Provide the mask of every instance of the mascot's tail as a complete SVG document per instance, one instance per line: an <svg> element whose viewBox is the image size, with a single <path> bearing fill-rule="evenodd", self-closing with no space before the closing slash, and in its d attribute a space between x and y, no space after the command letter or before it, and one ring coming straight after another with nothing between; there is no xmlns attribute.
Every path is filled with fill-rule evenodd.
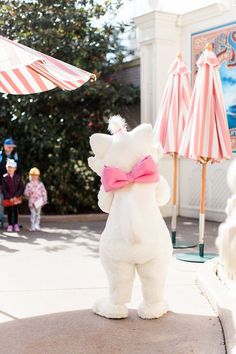
<svg viewBox="0 0 236 354"><path fill-rule="evenodd" d="M108 122L108 129L112 135L113 135L119 132L126 131L127 129L127 124L125 120L119 115L115 115L110 118Z"/></svg>
<svg viewBox="0 0 236 354"><path fill-rule="evenodd" d="M132 195L129 195L128 198L124 198L123 203L124 204L120 206L122 211L120 215L121 217L120 223L121 231L123 238L127 241L133 244L136 244L141 242L141 237L143 230L143 219L137 204Z"/></svg>

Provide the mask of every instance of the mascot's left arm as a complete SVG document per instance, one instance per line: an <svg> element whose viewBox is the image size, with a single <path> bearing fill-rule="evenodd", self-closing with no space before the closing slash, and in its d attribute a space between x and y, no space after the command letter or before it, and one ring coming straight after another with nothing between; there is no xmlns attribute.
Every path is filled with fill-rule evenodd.
<svg viewBox="0 0 236 354"><path fill-rule="evenodd" d="M162 206L168 203L169 199L170 201L171 191L169 185L165 178L162 176L160 176L160 179L156 186L156 199L159 206ZM161 144L159 143L158 143L154 145L152 149L152 155L155 161L159 161L162 158L163 154L163 149Z"/></svg>
<svg viewBox="0 0 236 354"><path fill-rule="evenodd" d="M160 179L158 183L157 182L156 191L156 199L159 206L163 206L163 205L167 204L170 199L171 193L170 188L167 181L166 180L163 176L160 176Z"/></svg>

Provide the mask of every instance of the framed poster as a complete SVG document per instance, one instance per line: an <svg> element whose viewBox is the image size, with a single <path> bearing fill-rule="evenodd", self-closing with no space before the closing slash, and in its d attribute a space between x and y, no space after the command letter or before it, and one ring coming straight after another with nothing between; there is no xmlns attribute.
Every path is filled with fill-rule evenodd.
<svg viewBox="0 0 236 354"><path fill-rule="evenodd" d="M233 151L236 152L236 22L232 22L224 25L212 28L199 32L193 33L191 36L191 44L192 52L191 50L192 84L194 84L197 71L197 67L196 62L204 49L206 44L209 42L213 44L213 49L221 63L220 70L220 75L222 82L226 111Z"/></svg>

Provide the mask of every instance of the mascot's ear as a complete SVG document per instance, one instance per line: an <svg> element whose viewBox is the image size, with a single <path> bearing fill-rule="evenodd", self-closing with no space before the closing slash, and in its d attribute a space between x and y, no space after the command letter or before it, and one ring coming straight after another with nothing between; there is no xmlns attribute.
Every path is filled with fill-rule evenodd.
<svg viewBox="0 0 236 354"><path fill-rule="evenodd" d="M157 156L157 161L158 161L162 158L163 154L163 148L161 143L159 141L156 145L155 143L154 149L155 148Z"/></svg>
<svg viewBox="0 0 236 354"><path fill-rule="evenodd" d="M102 158L105 154L112 142L113 137L106 134L96 133L97 134L93 134L90 138L90 145L94 154L97 158Z"/></svg>
<svg viewBox="0 0 236 354"><path fill-rule="evenodd" d="M103 167L104 167L103 161L100 159L98 159L94 156L92 156L88 158L88 164L91 169L100 176L101 176Z"/></svg>
<svg viewBox="0 0 236 354"><path fill-rule="evenodd" d="M148 143L148 145L152 144L153 142L154 136L154 132L151 124L144 123L142 124L132 130L132 135L135 135L135 138L143 144Z"/></svg>

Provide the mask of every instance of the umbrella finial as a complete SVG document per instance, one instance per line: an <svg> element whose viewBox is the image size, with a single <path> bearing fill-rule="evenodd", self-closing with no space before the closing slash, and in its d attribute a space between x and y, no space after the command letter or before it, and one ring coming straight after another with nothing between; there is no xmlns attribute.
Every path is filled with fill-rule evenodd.
<svg viewBox="0 0 236 354"><path fill-rule="evenodd" d="M212 51L213 49L212 43L208 42L205 46L205 49L209 50L207 51Z"/></svg>
<svg viewBox="0 0 236 354"><path fill-rule="evenodd" d="M209 160L210 162L210 158L201 156L199 158L199 162L202 164L207 164L208 162Z"/></svg>
<svg viewBox="0 0 236 354"><path fill-rule="evenodd" d="M179 50L179 52L177 52L177 58L180 60L182 60L182 54Z"/></svg>

